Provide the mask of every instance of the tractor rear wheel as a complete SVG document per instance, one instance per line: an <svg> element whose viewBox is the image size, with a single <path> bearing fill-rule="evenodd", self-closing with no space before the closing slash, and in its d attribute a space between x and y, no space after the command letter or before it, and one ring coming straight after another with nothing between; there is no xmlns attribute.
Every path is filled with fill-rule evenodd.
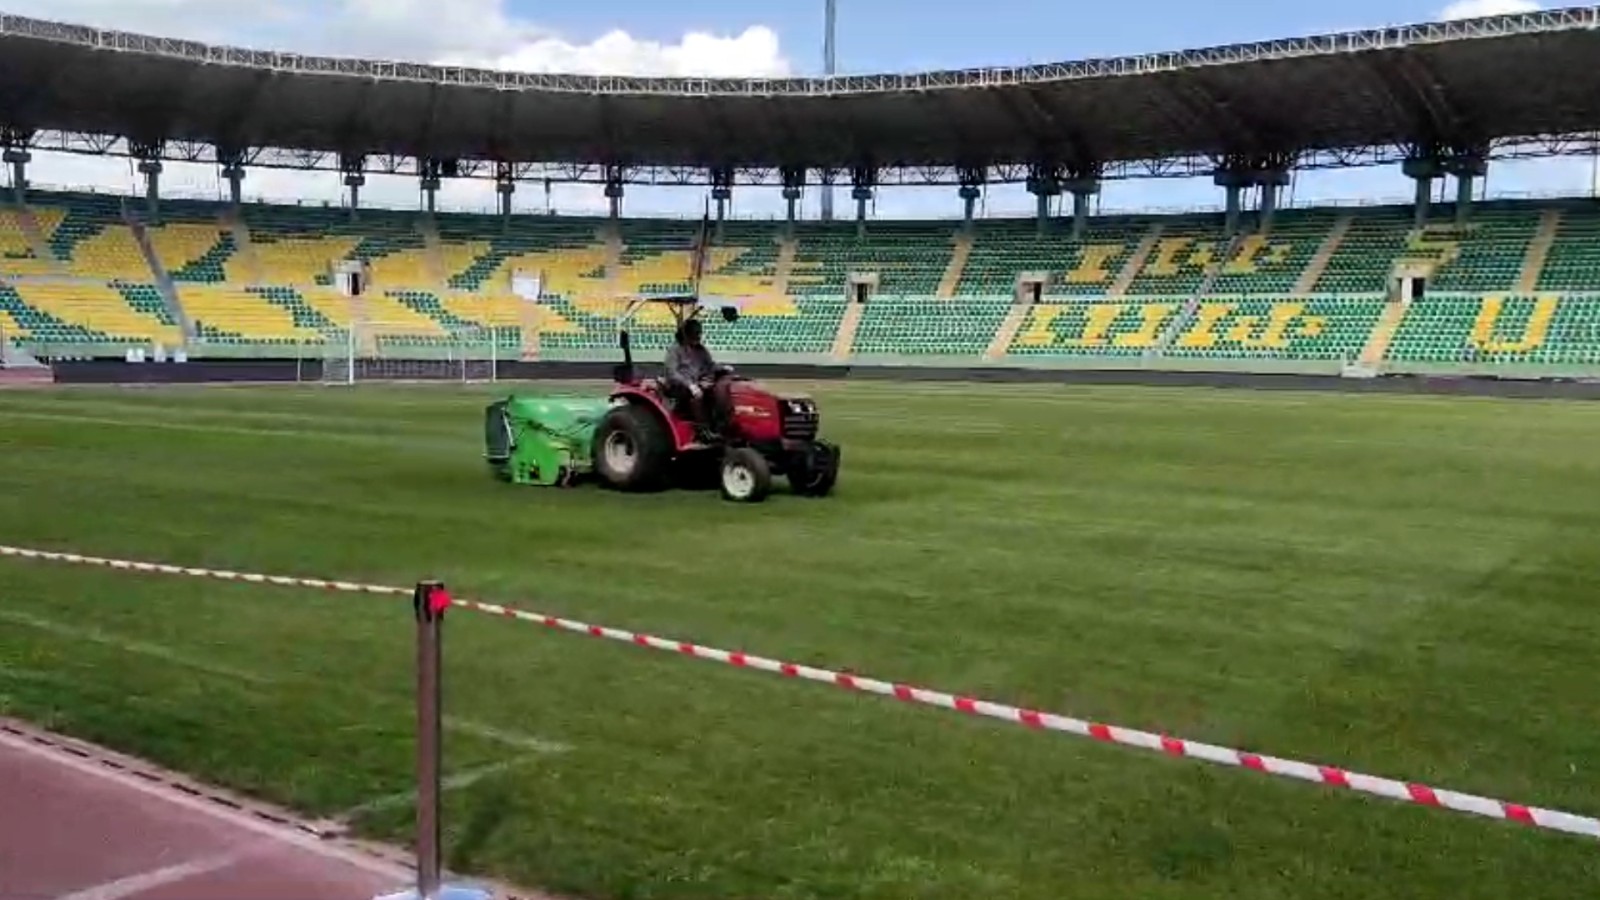
<svg viewBox="0 0 1600 900"><path fill-rule="evenodd" d="M724 457L721 469L721 493L725 499L737 502L759 502L766 499L772 488L772 474L766 459L759 453L747 447L730 449Z"/></svg>
<svg viewBox="0 0 1600 900"><path fill-rule="evenodd" d="M593 468L607 484L615 488L628 491L647 491L659 488L666 480L673 451L673 443L665 425L653 411L630 404L611 409L603 418L595 432L592 452Z"/></svg>

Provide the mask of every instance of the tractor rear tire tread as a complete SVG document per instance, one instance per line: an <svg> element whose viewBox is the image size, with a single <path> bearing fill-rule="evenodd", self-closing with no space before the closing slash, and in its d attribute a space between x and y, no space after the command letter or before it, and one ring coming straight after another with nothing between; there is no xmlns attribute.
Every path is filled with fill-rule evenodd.
<svg viewBox="0 0 1600 900"><path fill-rule="evenodd" d="M630 404L614 408L605 414L594 434L592 452L593 469L607 485L623 491L640 492L659 490L666 484L675 446L665 425L654 412L636 405ZM608 465L604 449L609 436L620 431L626 433L632 440L636 460L630 473L617 473Z"/></svg>

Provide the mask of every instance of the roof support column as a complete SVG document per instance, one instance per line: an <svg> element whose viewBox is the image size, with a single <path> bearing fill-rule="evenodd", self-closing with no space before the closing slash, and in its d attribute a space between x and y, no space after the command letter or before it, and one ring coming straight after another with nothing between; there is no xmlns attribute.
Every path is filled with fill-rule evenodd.
<svg viewBox="0 0 1600 900"><path fill-rule="evenodd" d="M1280 154L1228 156L1214 174L1214 183L1226 190L1225 211L1225 236L1231 239L1240 232L1240 218L1242 210L1242 191L1252 188L1261 188L1256 225L1257 230L1265 230L1269 225L1278 205L1281 188L1289 184L1289 172L1294 160L1292 156Z"/></svg>
<svg viewBox="0 0 1600 900"><path fill-rule="evenodd" d="M605 176L604 195L609 203L609 217L614 220L620 218L620 206L624 191L624 168L617 165L606 165L605 170Z"/></svg>
<svg viewBox="0 0 1600 900"><path fill-rule="evenodd" d="M146 178L146 210L152 225L160 220L160 175L163 169L161 158L162 146L158 143L149 143L138 141L130 141L129 148L131 154L139 160L138 171Z"/></svg>
<svg viewBox="0 0 1600 900"><path fill-rule="evenodd" d="M352 222L357 221L360 202L360 191L366 181L364 173L365 156L357 154L341 154L339 161L340 171L344 173L344 183L348 190L350 218Z"/></svg>
<svg viewBox="0 0 1600 900"><path fill-rule="evenodd" d="M1460 150L1444 161L1445 170L1457 177L1457 193L1455 215L1457 223L1466 223L1470 217L1474 179L1485 175L1487 170L1487 152L1485 148L1478 147Z"/></svg>
<svg viewBox="0 0 1600 900"><path fill-rule="evenodd" d="M1102 168L1097 164L1072 167L1068 172L1068 178L1063 184L1063 188L1073 196L1073 214L1071 226L1072 240L1081 240L1087 228L1092 198L1100 193Z"/></svg>
<svg viewBox="0 0 1600 900"><path fill-rule="evenodd" d="M25 194L27 187L27 165L31 160L31 153L25 149L7 148L4 153L4 161L10 165L12 170L12 184L18 203L25 202Z"/></svg>
<svg viewBox="0 0 1600 900"><path fill-rule="evenodd" d="M820 212L821 222L832 222L834 218L832 199L832 187L835 182L835 170L830 167L822 167L819 177L822 188L822 195L824 199Z"/></svg>
<svg viewBox="0 0 1600 900"><path fill-rule="evenodd" d="M32 134L25 130L8 127L0 129L0 144L4 149L3 160L12 168L12 187L16 202L21 204L26 202L27 177L26 167L31 160L31 154L28 149Z"/></svg>
<svg viewBox="0 0 1600 900"><path fill-rule="evenodd" d="M958 175L961 184L957 194L963 202L963 228L968 231L972 229L976 203L982 192L982 186L986 181L987 171L985 166L961 166Z"/></svg>
<svg viewBox="0 0 1600 900"><path fill-rule="evenodd" d="M734 171L732 167L723 166L712 169L710 174L712 183L711 196L716 205L716 221L715 240L719 242L723 240L724 232L724 223L728 204L731 200L734 177Z"/></svg>
<svg viewBox="0 0 1600 900"><path fill-rule="evenodd" d="M1428 219L1433 182L1444 174L1444 168L1438 155L1428 150L1419 150L1405 160L1402 165L1403 175L1416 181L1414 216L1415 227L1421 228Z"/></svg>
<svg viewBox="0 0 1600 900"><path fill-rule="evenodd" d="M1262 190L1258 215L1258 228L1264 231L1270 226L1279 204L1282 189L1290 183L1289 173L1286 167L1274 167L1258 172L1257 183Z"/></svg>
<svg viewBox="0 0 1600 900"><path fill-rule="evenodd" d="M502 231L509 231L513 196L515 192L515 174L513 166L506 162L497 162L495 169L495 178L499 212L502 222Z"/></svg>
<svg viewBox="0 0 1600 900"><path fill-rule="evenodd" d="M1037 197L1037 228L1040 235L1046 234L1049 230L1050 208L1051 199L1062 194L1062 181L1060 168L1052 163L1036 163L1030 166L1030 172L1026 184L1027 191Z"/></svg>
<svg viewBox="0 0 1600 900"><path fill-rule="evenodd" d="M876 167L869 165L858 165L852 169L852 197L857 203L857 237L864 237L866 229L867 205L873 198L877 174Z"/></svg>
<svg viewBox="0 0 1600 900"><path fill-rule="evenodd" d="M163 163L158 159L147 159L141 161L138 166L138 171L146 177L146 201L147 211L153 225L160 220L160 175L163 170Z"/></svg>
<svg viewBox="0 0 1600 900"><path fill-rule="evenodd" d="M439 160L434 158L425 158L419 161L420 175L420 185L425 201L425 209L431 217L436 211L437 194L442 184L441 172L442 166Z"/></svg>
<svg viewBox="0 0 1600 900"><path fill-rule="evenodd" d="M245 178L244 155L241 150L230 147L218 147L218 161L221 166L221 173L229 184L231 204L236 208L242 204L242 182Z"/></svg>
<svg viewBox="0 0 1600 900"><path fill-rule="evenodd" d="M1247 170L1235 161L1231 161L1214 173L1214 184L1225 189L1225 204L1224 237L1231 238L1238 233L1242 205L1241 196L1243 189L1254 184L1254 173Z"/></svg>
<svg viewBox="0 0 1600 900"><path fill-rule="evenodd" d="M782 195L787 205L786 220L786 229L789 234L793 235L797 212L797 204L801 196L805 181L806 169L797 167L786 167L781 170L782 184Z"/></svg>
<svg viewBox="0 0 1600 900"><path fill-rule="evenodd" d="M231 204L235 207L239 207L242 203L242 183L245 177L245 168L241 165L231 165L224 168L223 173L229 184L230 198Z"/></svg>

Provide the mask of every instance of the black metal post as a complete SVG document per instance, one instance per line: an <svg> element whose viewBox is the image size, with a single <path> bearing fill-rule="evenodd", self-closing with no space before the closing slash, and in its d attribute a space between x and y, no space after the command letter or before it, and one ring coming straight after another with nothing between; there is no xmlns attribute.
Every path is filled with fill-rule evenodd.
<svg viewBox="0 0 1600 900"><path fill-rule="evenodd" d="M417 629L416 652L416 884L413 890L381 895L374 900L494 900L492 892L471 885L442 885L442 852L440 803L442 751L442 634L444 615L452 603L443 583L436 581L420 581L415 587L413 601Z"/></svg>
<svg viewBox="0 0 1600 900"><path fill-rule="evenodd" d="M416 743L417 807L416 838L418 893L421 898L433 898L439 893L441 865L441 830L439 813L440 769L442 738L441 694L441 633L444 613L449 603L443 584L436 582L418 582L414 594L414 607L418 629L416 651L417 702Z"/></svg>

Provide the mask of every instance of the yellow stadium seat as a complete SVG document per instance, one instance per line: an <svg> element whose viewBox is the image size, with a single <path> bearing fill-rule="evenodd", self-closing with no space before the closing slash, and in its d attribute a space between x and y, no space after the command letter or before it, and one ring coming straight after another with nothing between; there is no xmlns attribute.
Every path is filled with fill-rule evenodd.
<svg viewBox="0 0 1600 900"><path fill-rule="evenodd" d="M286 238L269 242L256 242L252 245L260 264L263 283L298 287L318 284L318 276L328 276L335 262L345 259L359 242L358 238L341 236L319 237ZM250 279L242 265L229 266L227 281L235 283L247 283Z"/></svg>
<svg viewBox="0 0 1600 900"><path fill-rule="evenodd" d="M120 280L132 282L149 282L155 277L130 227L124 224L107 224L75 245L69 267L73 274L103 281Z"/></svg>
<svg viewBox="0 0 1600 900"><path fill-rule="evenodd" d="M405 249L372 260L371 265L372 284L381 289L400 288L415 288L433 285L435 280L430 271L427 249Z"/></svg>
<svg viewBox="0 0 1600 900"><path fill-rule="evenodd" d="M194 223L176 223L146 229L146 233L156 257L167 272L173 274L197 265L224 239L224 232L220 226ZM208 268L204 275L196 280L209 281L222 281L223 273L220 267Z"/></svg>
<svg viewBox="0 0 1600 900"><path fill-rule="evenodd" d="M16 211L9 209L0 209L0 273L11 275L35 275L60 274L60 267L52 260L39 258L35 253ZM56 214L57 223L61 215L57 209Z"/></svg>
<svg viewBox="0 0 1600 900"><path fill-rule="evenodd" d="M375 292L365 294L358 298L349 297L330 287L304 287L297 289L308 305L341 328L348 328L359 313L366 332L373 335L444 336L447 332L436 320L413 309L397 299Z"/></svg>
<svg viewBox="0 0 1600 900"><path fill-rule="evenodd" d="M315 329L298 327L289 309L271 302L259 294L238 287L202 285L185 286L179 295L191 320L210 329L237 335L246 340L268 340L285 341L318 339L319 333Z"/></svg>
<svg viewBox="0 0 1600 900"><path fill-rule="evenodd" d="M578 333L581 329L558 311L547 304L530 302L523 298L512 294L471 294L459 293L440 299L445 309L459 318L485 325L503 327L524 325L528 315L533 315L536 326L541 333Z"/></svg>
<svg viewBox="0 0 1600 900"><path fill-rule="evenodd" d="M152 315L133 308L121 292L105 284L55 281L28 281L15 283L11 286L27 304L66 323L104 334L116 339L160 341L171 344L181 341L181 328L163 323Z"/></svg>

